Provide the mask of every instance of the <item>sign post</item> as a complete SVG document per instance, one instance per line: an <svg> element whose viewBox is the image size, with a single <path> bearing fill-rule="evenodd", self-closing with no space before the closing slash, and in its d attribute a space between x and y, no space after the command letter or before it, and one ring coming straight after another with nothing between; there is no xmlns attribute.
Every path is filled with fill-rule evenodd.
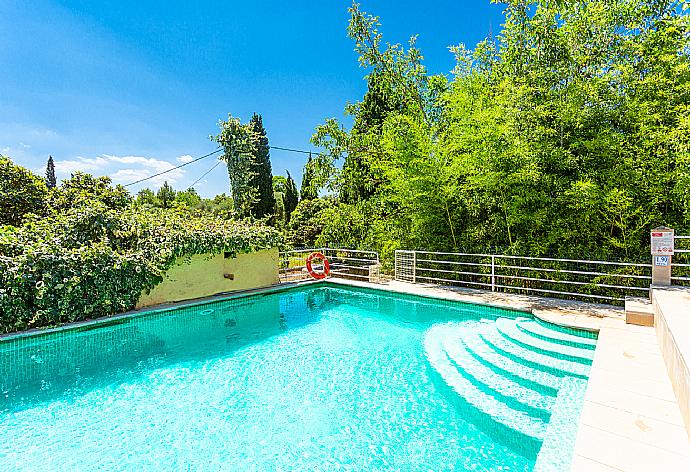
<svg viewBox="0 0 690 472"><path fill-rule="evenodd" d="M671 286L671 262L674 251L674 230L666 227L661 227L651 230L651 238L652 272L652 286Z"/></svg>

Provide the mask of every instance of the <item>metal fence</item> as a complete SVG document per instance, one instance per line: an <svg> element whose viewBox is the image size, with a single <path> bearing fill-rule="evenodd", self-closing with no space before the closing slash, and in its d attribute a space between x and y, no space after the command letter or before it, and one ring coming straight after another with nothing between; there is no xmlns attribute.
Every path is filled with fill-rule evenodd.
<svg viewBox="0 0 690 472"><path fill-rule="evenodd" d="M673 285L690 286L690 236L682 236L674 235L674 254L672 259L671 268L672 272L671 280Z"/></svg>
<svg viewBox="0 0 690 472"><path fill-rule="evenodd" d="M374 251L332 248L311 248L280 252L280 261L279 274L281 282L289 282L310 279L306 269L306 259L312 252L321 252L329 261L331 270L330 274L338 277L357 280L378 281L380 277L378 271L380 267L379 254Z"/></svg>
<svg viewBox="0 0 690 472"><path fill-rule="evenodd" d="M414 283L421 282L445 285L454 285L495 291L539 294L552 297L596 301L619 304L623 302L626 296L648 296L649 286L651 282L651 264L553 258L544 258L490 254L454 253L397 250L395 256L395 279Z"/></svg>

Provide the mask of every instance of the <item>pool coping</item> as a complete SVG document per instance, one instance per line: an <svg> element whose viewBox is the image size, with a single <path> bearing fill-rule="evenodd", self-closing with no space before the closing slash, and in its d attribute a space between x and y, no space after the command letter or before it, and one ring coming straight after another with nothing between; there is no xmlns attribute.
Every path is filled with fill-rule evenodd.
<svg viewBox="0 0 690 472"><path fill-rule="evenodd" d="M184 306L191 306L252 295L276 293L310 285L336 285L358 287L472 304L487 305L505 309L530 313L541 320L561 326L598 332L598 339L578 428L571 471L690 470L690 446L680 411L658 344L654 328L625 324L624 311L617 307L591 303L558 300L535 296L517 295L454 287L391 281L384 284L330 278L324 281L306 280L235 292L221 293L213 296L147 307L111 316L71 323L52 328L38 329L0 335L0 342L18 338L38 336L131 318Z"/></svg>

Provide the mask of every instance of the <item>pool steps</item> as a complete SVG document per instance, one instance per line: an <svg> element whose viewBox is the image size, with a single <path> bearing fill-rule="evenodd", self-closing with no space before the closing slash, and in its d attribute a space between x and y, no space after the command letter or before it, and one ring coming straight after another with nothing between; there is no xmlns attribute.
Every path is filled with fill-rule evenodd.
<svg viewBox="0 0 690 472"><path fill-rule="evenodd" d="M591 365L593 357L594 351L590 349L574 347L567 345L558 344L551 341L547 341L533 336L518 328L519 321L503 318L499 318L496 322L496 327L500 334L517 345L524 348L529 349L537 348L543 354L562 360Z"/></svg>
<svg viewBox="0 0 690 472"><path fill-rule="evenodd" d="M583 382L587 378L593 357L596 340L588 337L553 329L535 320L526 318L499 318L470 326L455 322L433 325L424 335L424 348L430 367L464 411L482 417L474 423L510 443L519 445L536 455L541 447L552 448L549 438L557 427L557 417L552 418L559 395L568 390L559 388L573 382Z"/></svg>
<svg viewBox="0 0 690 472"><path fill-rule="evenodd" d="M493 371L478 361L470 354L462 341L458 343L456 338L443 337L442 345L444 350L455 366L461 372L478 388L483 391L487 391L512 408L521 410L548 421L548 409L553 402L551 397L542 395L535 390L520 384L507 377L498 375Z"/></svg>
<svg viewBox="0 0 690 472"><path fill-rule="evenodd" d="M560 343L583 349L593 349L596 344L596 339L588 338L571 334L569 334L554 330L540 323L533 320L523 319L516 322L517 328L532 336L542 340L554 343Z"/></svg>

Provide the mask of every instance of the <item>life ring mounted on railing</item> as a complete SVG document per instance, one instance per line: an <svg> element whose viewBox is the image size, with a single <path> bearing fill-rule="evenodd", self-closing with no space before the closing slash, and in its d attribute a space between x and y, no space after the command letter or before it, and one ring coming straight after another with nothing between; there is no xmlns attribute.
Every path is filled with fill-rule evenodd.
<svg viewBox="0 0 690 472"><path fill-rule="evenodd" d="M322 253L318 252L312 252L306 259L306 268L308 272L313 278L318 280L323 279L329 275L330 271L330 265L328 260ZM313 269L312 262L314 259L318 259L322 261L323 267L323 272L318 272Z"/></svg>

